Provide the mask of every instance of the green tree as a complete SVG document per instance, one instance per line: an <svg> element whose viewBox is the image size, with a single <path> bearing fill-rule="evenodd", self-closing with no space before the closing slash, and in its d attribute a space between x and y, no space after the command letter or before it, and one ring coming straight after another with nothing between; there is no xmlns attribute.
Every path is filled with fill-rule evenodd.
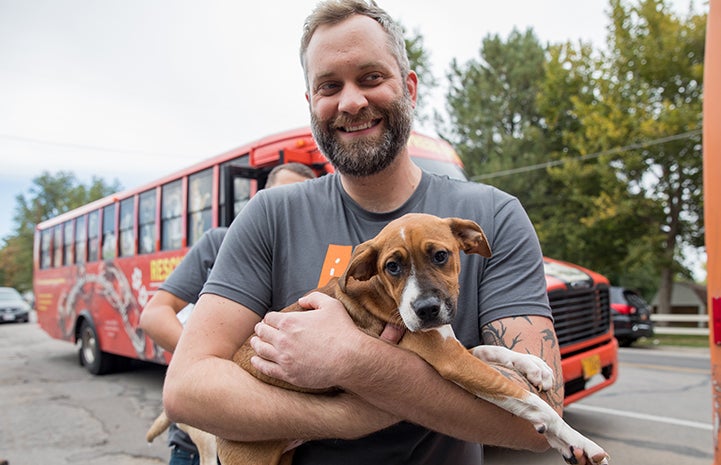
<svg viewBox="0 0 721 465"><path fill-rule="evenodd" d="M32 285L33 243L35 226L41 222L100 198L121 190L120 183L116 179L111 185L99 178L93 177L89 185L81 185L73 173L61 171L53 175L46 171L39 176L33 179L33 185L29 188L27 196L22 194L17 196L14 218L14 232L5 239L5 244L0 250L0 281L6 286L14 287L22 291L31 289Z"/></svg>
<svg viewBox="0 0 721 465"><path fill-rule="evenodd" d="M606 101L617 109L603 123L622 128L613 144L624 145L634 142L638 148L620 153L611 160L632 190L655 202L662 208L657 226L661 237L658 253L660 312L669 309L673 279L690 276L681 251L686 247L697 247L703 244L702 152L701 145L703 74L706 16L690 12L685 19L673 14L666 0L642 0L628 5L618 0L611 0L611 31L608 64L610 85Z"/></svg>
<svg viewBox="0 0 721 465"><path fill-rule="evenodd" d="M647 291L656 285L658 273L654 257L659 243L658 226L659 208L655 203L631 187L624 176L620 175L612 154L603 154L618 141L614 135L627 133L623 128L609 123L619 109L614 105L605 105L606 91L610 82L600 70L604 69L604 59L587 44L574 45L568 43L549 47L545 79L537 100L551 151L546 169L547 181L552 202L533 215L545 253L578 263L603 273L615 284L621 284Z"/></svg>
<svg viewBox="0 0 721 465"><path fill-rule="evenodd" d="M416 119L421 122L430 120L430 114L427 109L428 101L433 90L437 87L438 83L436 78L432 72L432 67L429 54L424 47L424 39L422 35L419 31L415 31L410 36L404 28L404 33L407 53L410 63L410 68L418 74L419 80L418 96L416 110Z"/></svg>
<svg viewBox="0 0 721 465"><path fill-rule="evenodd" d="M464 162L467 172L471 178L493 184L519 197L524 204L541 197L546 189L541 179L544 173L529 171L520 176L516 175L488 178L484 174L502 172L509 169L532 165L546 160L548 149L535 99L544 78L544 49L530 28L524 34L514 29L505 42L497 35L489 35L482 40L479 58L460 65L454 60L448 73L449 85L447 96L448 123L438 132L455 147Z"/></svg>
<svg viewBox="0 0 721 465"><path fill-rule="evenodd" d="M690 14L683 20L671 14L664 0L641 0L629 6L620 0L610 0L610 32L607 52L594 51L589 44L558 44L541 47L530 30L523 34L513 31L505 43L496 36L484 38L479 58L461 66L454 62L448 75L450 84L447 99L449 122L438 131L457 148L472 179L491 183L519 197L536 226L545 254L580 263L605 274L616 284L638 288L647 295L657 288L669 289L672 277L687 274L679 249L703 244L700 136L705 15Z"/></svg>

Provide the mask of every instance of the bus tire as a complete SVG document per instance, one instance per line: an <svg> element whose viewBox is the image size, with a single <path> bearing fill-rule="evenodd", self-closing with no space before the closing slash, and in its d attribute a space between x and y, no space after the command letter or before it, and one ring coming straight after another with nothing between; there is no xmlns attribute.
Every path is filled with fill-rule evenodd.
<svg viewBox="0 0 721 465"><path fill-rule="evenodd" d="M113 370L114 358L112 355L101 351L98 336L94 325L85 318L81 324L79 336L80 345L78 353L80 364L86 368L92 375L101 375L109 373Z"/></svg>

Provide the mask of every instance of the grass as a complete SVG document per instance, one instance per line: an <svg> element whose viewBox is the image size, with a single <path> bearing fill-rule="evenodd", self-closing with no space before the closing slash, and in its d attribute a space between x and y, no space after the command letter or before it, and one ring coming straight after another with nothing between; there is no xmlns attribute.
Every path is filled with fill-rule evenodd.
<svg viewBox="0 0 721 465"><path fill-rule="evenodd" d="M654 336L653 338L642 338L633 343L633 347L646 347L669 346L682 347L705 348L709 348L709 336L675 335L659 335Z"/></svg>

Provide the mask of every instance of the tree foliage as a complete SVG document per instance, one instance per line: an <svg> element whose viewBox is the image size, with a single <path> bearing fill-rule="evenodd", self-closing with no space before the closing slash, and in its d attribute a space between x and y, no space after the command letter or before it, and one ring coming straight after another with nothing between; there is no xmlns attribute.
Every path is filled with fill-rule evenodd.
<svg viewBox="0 0 721 465"><path fill-rule="evenodd" d="M634 3L610 0L610 32L606 52L596 51L588 44L550 44L542 47L530 29L523 34L514 30L505 40L493 35L483 39L477 60L451 65L447 103L449 121L438 131L456 147L473 179L493 184L517 196L527 208L547 255L576 262L606 274L614 284L637 288L648 295L674 275L690 275L679 249L703 244L701 162L700 138L705 15L690 14L684 20L673 15L664 0L640 0Z"/></svg>
<svg viewBox="0 0 721 465"><path fill-rule="evenodd" d="M539 129L539 114L534 100L543 81L544 51L531 29L524 33L514 30L505 43L497 34L483 39L479 59L469 61L462 65L453 60L448 74L449 86L447 101L451 123L441 132L456 148L465 163L468 173L472 176L533 164L538 161L538 154L545 154L545 139ZM497 180L503 187L515 193L524 189L513 187L529 183L516 177Z"/></svg>
<svg viewBox="0 0 721 465"><path fill-rule="evenodd" d="M14 287L22 291L31 289L32 285L33 243L35 226L41 222L100 198L120 190L120 186L117 180L110 184L95 176L88 185L82 185L72 173L63 171L53 174L46 171L33 180L27 195L21 194L17 196L14 217L15 231L5 239L5 244L0 250L0 281L4 286Z"/></svg>
<svg viewBox="0 0 721 465"><path fill-rule="evenodd" d="M673 14L664 0L644 0L632 5L624 5L618 0L611 0L612 31L609 58L611 68L610 78L615 85L617 98L614 102L622 115L627 116L628 141L650 141L667 139L664 143L644 146L626 153L616 160L631 187L657 203L663 209L659 226L663 239L659 253L661 278L659 288L662 311L670 301L671 283L678 274L688 276L688 270L681 253L684 247L703 245L702 153L701 144L703 73L706 16L689 13L687 18L680 18Z"/></svg>
<svg viewBox="0 0 721 465"><path fill-rule="evenodd" d="M424 47L424 39L422 35L419 31L415 31L410 35L404 28L405 43L411 69L414 70L419 77L419 84L416 111L416 119L422 122L430 120L430 115L427 109L427 102L433 90L438 86L437 78L433 75L430 57L427 51Z"/></svg>

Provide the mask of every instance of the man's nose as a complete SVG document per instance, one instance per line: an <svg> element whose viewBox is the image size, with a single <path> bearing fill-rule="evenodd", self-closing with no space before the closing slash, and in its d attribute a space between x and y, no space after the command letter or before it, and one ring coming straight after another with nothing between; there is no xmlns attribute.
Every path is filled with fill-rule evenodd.
<svg viewBox="0 0 721 465"><path fill-rule="evenodd" d="M354 84L350 85L345 85L341 91L338 109L339 111L353 115L357 114L360 110L368 106L368 101L363 90L358 86Z"/></svg>

